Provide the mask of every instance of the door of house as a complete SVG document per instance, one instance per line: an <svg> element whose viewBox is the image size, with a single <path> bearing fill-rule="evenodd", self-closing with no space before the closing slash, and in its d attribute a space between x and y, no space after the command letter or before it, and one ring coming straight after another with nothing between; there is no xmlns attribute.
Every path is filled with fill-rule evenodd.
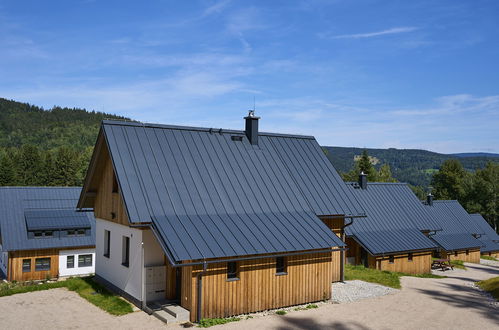
<svg viewBox="0 0 499 330"><path fill-rule="evenodd" d="M146 279L145 283L146 289L146 301L148 302L160 300L165 300L166 282L166 266L162 266L158 266L146 267L145 271L146 275Z"/></svg>
<svg viewBox="0 0 499 330"><path fill-rule="evenodd" d="M367 251L363 248L361 248L361 264L365 266L367 268L369 267L368 260L368 255Z"/></svg>

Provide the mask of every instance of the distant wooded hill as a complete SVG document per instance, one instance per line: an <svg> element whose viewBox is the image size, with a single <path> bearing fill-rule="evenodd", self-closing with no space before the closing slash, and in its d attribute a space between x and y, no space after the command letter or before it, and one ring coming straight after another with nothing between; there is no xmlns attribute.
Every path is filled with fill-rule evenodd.
<svg viewBox="0 0 499 330"><path fill-rule="evenodd" d="M101 121L106 118L123 119L127 118L115 115L75 108L66 108L56 107L46 110L40 107L28 104L0 98L0 147L7 148L13 147L18 148L24 145L29 144L38 147L42 150L49 150L61 147L69 147L81 150L94 145Z"/></svg>
<svg viewBox="0 0 499 330"><path fill-rule="evenodd" d="M75 108L62 108L57 106L47 110L33 105L0 98L0 168L16 167L13 174L0 173L0 184L23 185L52 185L81 184L97 135L101 120L108 118L113 119L129 119L121 116ZM423 187L428 187L433 173L439 169L443 161L450 158L459 159L465 169L472 171L484 167L488 160L499 162L499 157L494 154L465 154L447 155L421 150L399 149L367 149L376 168L388 163L394 177L400 181ZM354 158L362 153L363 148L323 147L328 157L337 170L341 172L348 172L354 166ZM76 179L64 178L65 174L61 174L58 180L46 178L53 172L51 163L64 163L75 157L79 159L72 166L78 174ZM33 164L44 163L41 169L33 169ZM42 179L35 176L45 169L46 173ZM32 169L32 175L26 175L27 169ZM64 168L60 164L57 169Z"/></svg>
<svg viewBox="0 0 499 330"><path fill-rule="evenodd" d="M376 160L375 167L378 168L384 164L390 164L393 177L402 182L406 182L416 186L429 187L433 173L437 171L445 160L450 159L458 159L466 170L473 171L484 167L488 161L499 162L499 155L479 153L475 154L471 153L450 155L437 153L424 150L408 149L372 149L366 148L369 156ZM355 157L361 154L364 148L342 147L327 147L323 147L327 156L338 172L348 172L353 168Z"/></svg>

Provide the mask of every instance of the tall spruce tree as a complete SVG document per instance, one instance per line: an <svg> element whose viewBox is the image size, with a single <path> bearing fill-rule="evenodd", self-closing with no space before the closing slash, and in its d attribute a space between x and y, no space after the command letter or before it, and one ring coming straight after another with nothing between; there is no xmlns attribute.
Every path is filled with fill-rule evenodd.
<svg viewBox="0 0 499 330"><path fill-rule="evenodd" d="M435 173L432 179L433 191L436 199L444 199L461 200L464 196L464 188L463 184L467 174L459 160L451 159L443 162L443 163L438 172Z"/></svg>
<svg viewBox="0 0 499 330"><path fill-rule="evenodd" d="M12 160L6 153L2 153L1 155L0 153L0 186L11 186L16 185L16 173L14 168L14 164Z"/></svg>

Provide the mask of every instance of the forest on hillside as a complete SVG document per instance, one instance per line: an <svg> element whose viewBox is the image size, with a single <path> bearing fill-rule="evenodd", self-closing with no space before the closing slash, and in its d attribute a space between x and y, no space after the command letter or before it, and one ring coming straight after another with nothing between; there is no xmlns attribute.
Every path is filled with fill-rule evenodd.
<svg viewBox="0 0 499 330"><path fill-rule="evenodd" d="M406 182L414 186L420 187L425 190L429 188L433 176L440 168L445 160L455 159L459 161L465 170L472 172L478 169L483 169L489 161L499 163L499 157L489 156L485 156L464 157L460 154L456 155L450 155L437 153L424 150L408 149L380 149L341 147L323 147L327 156L338 172L345 173L354 168L355 162L355 157L359 157L365 149L371 158L375 160L374 167L379 170L385 164L389 165L394 178L401 182Z"/></svg>
<svg viewBox="0 0 499 330"><path fill-rule="evenodd" d="M56 106L47 110L33 105L0 98L0 186L24 186L28 185L43 186L77 186L82 185L102 119L129 119L121 116L75 108L62 108Z"/></svg>

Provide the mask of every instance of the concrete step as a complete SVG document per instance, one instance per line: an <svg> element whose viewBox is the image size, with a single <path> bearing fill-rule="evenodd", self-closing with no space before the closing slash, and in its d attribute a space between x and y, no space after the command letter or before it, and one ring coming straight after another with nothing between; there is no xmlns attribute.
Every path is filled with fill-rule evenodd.
<svg viewBox="0 0 499 330"><path fill-rule="evenodd" d="M164 305L163 304L162 309L173 316L177 319L177 322L186 322L190 320L190 312L184 308L178 305L174 304L167 304L169 305Z"/></svg>
<svg viewBox="0 0 499 330"><path fill-rule="evenodd" d="M154 311L152 315L167 324L170 324L179 322L174 316L167 312L163 310Z"/></svg>

